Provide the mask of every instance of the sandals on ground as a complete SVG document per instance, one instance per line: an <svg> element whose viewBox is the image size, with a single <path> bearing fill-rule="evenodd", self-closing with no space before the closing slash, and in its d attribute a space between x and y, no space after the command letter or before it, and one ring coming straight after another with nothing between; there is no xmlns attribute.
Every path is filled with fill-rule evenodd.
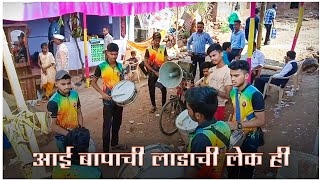
<svg viewBox="0 0 320 180"><path fill-rule="evenodd" d="M156 106L155 106L148 112L153 113L157 110Z"/></svg>

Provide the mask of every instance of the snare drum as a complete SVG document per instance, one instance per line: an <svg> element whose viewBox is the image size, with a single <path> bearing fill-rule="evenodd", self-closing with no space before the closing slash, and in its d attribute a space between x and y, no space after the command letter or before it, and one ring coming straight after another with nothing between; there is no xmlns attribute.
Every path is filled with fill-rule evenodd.
<svg viewBox="0 0 320 180"><path fill-rule="evenodd" d="M177 128L178 128L180 134L185 143L188 143L189 141L189 139L188 134L193 133L198 125L198 123L192 120L188 114L188 110L187 109L180 113L176 119L175 123Z"/></svg>
<svg viewBox="0 0 320 180"><path fill-rule="evenodd" d="M138 94L137 91L136 86L132 81L124 80L122 81L121 81L114 86L111 92L111 96L113 100L117 105L122 106L126 106L132 103L136 100Z"/></svg>

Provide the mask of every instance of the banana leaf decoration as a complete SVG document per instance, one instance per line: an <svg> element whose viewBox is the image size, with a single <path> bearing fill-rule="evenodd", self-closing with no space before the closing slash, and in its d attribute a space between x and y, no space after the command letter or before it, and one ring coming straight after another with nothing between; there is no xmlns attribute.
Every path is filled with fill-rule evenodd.
<svg viewBox="0 0 320 180"><path fill-rule="evenodd" d="M82 33L82 29L79 25L77 28L73 30L72 35L75 37L80 37Z"/></svg>
<svg viewBox="0 0 320 180"><path fill-rule="evenodd" d="M42 129L36 126L35 114L29 111L25 110L26 111L22 111L16 115L7 115L3 120L4 125L7 125L11 128L8 128L8 135L7 135L10 141L13 141L17 143L17 144L21 144L28 143L30 138L27 135L25 128L26 125L30 127L32 127L33 132L41 130Z"/></svg>
<svg viewBox="0 0 320 180"><path fill-rule="evenodd" d="M37 113L39 114L39 112L36 113L27 109L14 114L7 115L3 117L3 126L4 131L8 138L12 146L15 151L18 158L18 162L22 163L21 166L24 176L29 179L34 178L41 177L37 175L37 167L33 167L32 164L33 160L31 147L30 147L33 136L35 136L34 131L40 131L41 135L43 132L46 133L43 128L40 128L36 125L41 124L41 119L45 121L46 116L37 116ZM16 110L11 113L18 112ZM36 141L32 143L37 143Z"/></svg>
<svg viewBox="0 0 320 180"><path fill-rule="evenodd" d="M64 26L64 23L61 15L58 21L58 25L61 26L59 27Z"/></svg>
<svg viewBox="0 0 320 180"><path fill-rule="evenodd" d="M76 38L81 37L82 31L82 29L79 23L78 24L78 20L80 20L78 16L77 17L77 13L74 13L72 14L71 15L72 32L72 36Z"/></svg>

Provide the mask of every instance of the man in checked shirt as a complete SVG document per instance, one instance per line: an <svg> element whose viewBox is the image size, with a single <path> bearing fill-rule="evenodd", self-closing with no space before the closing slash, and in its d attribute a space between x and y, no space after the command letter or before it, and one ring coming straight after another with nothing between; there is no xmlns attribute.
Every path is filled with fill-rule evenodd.
<svg viewBox="0 0 320 180"><path fill-rule="evenodd" d="M265 13L265 19L264 24L266 28L266 35L264 45L269 45L270 43L270 34L272 26L274 27L274 20L276 16L276 11L277 7L275 3L274 5L273 3L272 8L268 9Z"/></svg>
<svg viewBox="0 0 320 180"><path fill-rule="evenodd" d="M194 66L193 75L195 78L197 68L197 64L199 64L200 74L200 79L204 76L202 71L200 67L201 67L201 64L205 62L205 55L206 57L205 49L205 45L207 44L211 45L214 43L212 39L209 34L203 31L204 29L204 23L202 22L198 22L197 25L197 32L194 32L190 37L187 43L187 46L189 53L190 56ZM192 51L191 48L191 43L192 45Z"/></svg>

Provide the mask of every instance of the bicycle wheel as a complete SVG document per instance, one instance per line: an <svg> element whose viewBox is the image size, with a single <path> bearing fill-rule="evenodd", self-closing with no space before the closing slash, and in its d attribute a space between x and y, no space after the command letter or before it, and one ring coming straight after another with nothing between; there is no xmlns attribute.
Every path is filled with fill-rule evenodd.
<svg viewBox="0 0 320 180"><path fill-rule="evenodd" d="M163 134L170 136L176 133L178 129L177 128L175 124L176 117L184 110L182 101L176 98L171 100L164 105L161 111L160 118L160 122L159 120L160 125L160 129Z"/></svg>

